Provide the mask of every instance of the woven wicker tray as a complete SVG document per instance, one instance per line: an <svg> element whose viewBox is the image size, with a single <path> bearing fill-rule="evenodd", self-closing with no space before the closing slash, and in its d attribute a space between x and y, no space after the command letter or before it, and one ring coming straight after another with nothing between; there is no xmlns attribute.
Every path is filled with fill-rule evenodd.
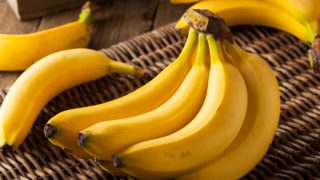
<svg viewBox="0 0 320 180"><path fill-rule="evenodd" d="M175 30L173 24L164 27L110 47L106 49L101 50L113 59L137 65L147 70L147 74L139 80L123 75L112 75L71 89L59 95L47 105L40 114L36 123L25 141L15 153L4 154L0 153L0 178L7 179L111 179L110 175L103 171L91 160L77 159L51 144L44 138L43 127L46 121L57 113L67 109L97 104L122 96L140 87L154 77L177 57L182 48L185 41ZM235 35L236 42L242 46L247 51L259 54L271 65L278 79L281 93L281 120L274 140L263 160L243 179L320 179L320 75L315 75L308 65L307 52L309 46L286 33L268 28L243 26L231 29ZM8 91L4 89L0 93L0 104Z"/></svg>

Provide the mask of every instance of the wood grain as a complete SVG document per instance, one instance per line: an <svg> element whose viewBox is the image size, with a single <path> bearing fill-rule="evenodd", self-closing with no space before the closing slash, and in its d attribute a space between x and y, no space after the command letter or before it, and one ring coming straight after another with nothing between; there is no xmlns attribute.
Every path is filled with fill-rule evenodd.
<svg viewBox="0 0 320 180"><path fill-rule="evenodd" d="M169 0L160 0L160 1L157 12L155 18L153 28L154 29L158 28L167 24L171 22L175 22L180 19L180 18L190 5L191 4L171 4Z"/></svg>
<svg viewBox="0 0 320 180"><path fill-rule="evenodd" d="M22 20L32 19L34 18L38 18L42 16L48 15L54 12L58 12L64 10L70 9L72 8L81 6L85 1L86 0L7 0L13 10L18 18Z"/></svg>

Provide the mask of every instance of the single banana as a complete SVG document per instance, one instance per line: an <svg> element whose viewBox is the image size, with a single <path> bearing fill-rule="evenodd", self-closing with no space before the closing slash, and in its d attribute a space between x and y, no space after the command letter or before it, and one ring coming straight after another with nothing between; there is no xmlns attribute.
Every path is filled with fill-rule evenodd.
<svg viewBox="0 0 320 180"><path fill-rule="evenodd" d="M79 157L86 158L90 156L82 149L81 149L77 143L77 136L80 131L96 123L104 121L129 117L134 116L148 112L154 109L162 104L170 98L178 88L191 68L197 42L197 32L191 29L186 43L181 53L178 58L153 79L145 85L133 92L120 98L102 104L86 107L68 110L60 113L49 120L45 128L45 134L51 143L67 149L73 154Z"/></svg>
<svg viewBox="0 0 320 180"><path fill-rule="evenodd" d="M216 159L201 169L181 177L181 179L222 180L238 179L247 173L259 163L267 151L272 141L278 124L280 113L280 92L279 92L277 80L268 64L260 57L246 52L236 45L233 45L226 42L227 48L230 53L230 57L228 58L241 72L245 80L248 91L248 108L245 120L239 134L229 147Z"/></svg>
<svg viewBox="0 0 320 180"><path fill-rule="evenodd" d="M141 70L120 62L113 61L101 53L94 50L78 48L80 49L66 50L54 53L42 59L31 66L15 81L4 100L0 110L0 147L4 150L16 149L23 141L29 132L37 116L48 101L61 92L67 89L85 82L91 81L102 77L108 74L117 72L135 75L141 73Z"/></svg>
<svg viewBox="0 0 320 180"><path fill-rule="evenodd" d="M91 155L103 160L111 160L112 155L135 143L164 136L174 132L186 125L198 112L203 102L205 96L209 71L207 63L207 46L205 36L204 34L199 34L198 47L197 54L193 65L190 71L179 88L171 98L162 105L154 110L144 114L124 119L109 121L98 123L84 130L79 133L79 144ZM161 94L156 94L155 96L161 96Z"/></svg>
<svg viewBox="0 0 320 180"><path fill-rule="evenodd" d="M163 179L172 178L185 173L190 172L209 162L220 155L232 142L239 132L245 117L247 106L247 89L243 78L239 71L233 66L224 60L220 47L220 41L217 42L218 46L217 48L213 35L208 35L208 41L210 49L211 60L210 75L206 98L200 111L194 119L190 123L180 130L167 136L156 139L141 142L129 147L113 157L115 166L127 173L141 179Z"/></svg>
<svg viewBox="0 0 320 180"><path fill-rule="evenodd" d="M269 3L278 7L287 13L293 16L299 20L303 21L306 19L313 21L318 24L318 20L320 15L318 9L320 6L320 1L318 0L256 0L259 1L264 1ZM192 3L198 2L201 1L206 1L204 0L170 0L172 4ZM243 0L238 0L239 3ZM210 0L213 1L218 1L216 0ZM222 1L224 0L219 0Z"/></svg>
<svg viewBox="0 0 320 180"><path fill-rule="evenodd" d="M290 14L299 20L303 21L306 19L307 19L311 22L312 21L317 24L319 23L318 21L320 17L318 16L320 15L319 13L320 1L318 0L271 0L263 0L280 8L286 12Z"/></svg>
<svg viewBox="0 0 320 180"><path fill-rule="evenodd" d="M57 51L75 48L83 48L87 46L90 39L89 30L87 25L87 21L91 13L90 9L86 6L81 13L78 21L73 22L50 29L34 33L21 35L0 34L0 70L7 71L18 71L27 69L31 65L42 58Z"/></svg>
<svg viewBox="0 0 320 180"><path fill-rule="evenodd" d="M314 25L314 22L312 22L307 19L299 20L289 14L278 7L270 3L260 0L241 0L237 1L231 0L208 0L206 1L202 1L190 7L190 9L206 9L216 14L225 20L229 27L230 26L241 25L246 24L261 25L271 27L282 30L294 35L302 40L309 42L313 42L313 40L319 31L318 27ZM176 24L176 28L180 29L184 32L189 27L182 17Z"/></svg>

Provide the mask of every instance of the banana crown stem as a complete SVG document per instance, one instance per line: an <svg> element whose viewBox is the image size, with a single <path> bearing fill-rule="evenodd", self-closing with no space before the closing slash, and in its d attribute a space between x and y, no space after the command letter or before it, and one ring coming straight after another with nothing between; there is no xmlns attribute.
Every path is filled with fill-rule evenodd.
<svg viewBox="0 0 320 180"><path fill-rule="evenodd" d="M184 46L178 58L177 59L177 60L181 59L182 60L187 59L184 57L191 57L193 52L194 52L193 49L194 49L197 42L197 40L198 32L192 28L189 29L188 37ZM193 58L186 58L189 60L186 62L191 64L190 60Z"/></svg>
<svg viewBox="0 0 320 180"><path fill-rule="evenodd" d="M224 61L224 56L222 54L220 41L215 41L215 40L212 34L208 34L210 35L207 35L207 40L209 47L210 54L210 58L211 64L213 64L217 62L218 61Z"/></svg>
<svg viewBox="0 0 320 180"><path fill-rule="evenodd" d="M232 33L225 21L222 18L208 10L194 9L189 9L184 13L183 17L187 23L188 24L197 31L205 33L213 34L215 39L218 40L227 40L231 42L233 42L233 38Z"/></svg>
<svg viewBox="0 0 320 180"><path fill-rule="evenodd" d="M309 58L310 64L313 68L315 72L320 72L320 36L318 35L314 38L311 49L309 51Z"/></svg>
<svg viewBox="0 0 320 180"><path fill-rule="evenodd" d="M198 40L198 47L196 56L195 60L194 65L198 65L206 63L205 61L206 59L206 55L207 47L205 35L203 33L199 33Z"/></svg>
<svg viewBox="0 0 320 180"><path fill-rule="evenodd" d="M90 3L88 0L82 7L82 9L79 15L78 22L85 23L85 24L89 24L92 12L90 7Z"/></svg>

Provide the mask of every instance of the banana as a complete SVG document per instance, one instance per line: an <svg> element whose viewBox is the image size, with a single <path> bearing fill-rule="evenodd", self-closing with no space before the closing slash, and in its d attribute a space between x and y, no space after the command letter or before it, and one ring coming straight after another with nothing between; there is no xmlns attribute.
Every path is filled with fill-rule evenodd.
<svg viewBox="0 0 320 180"><path fill-rule="evenodd" d="M314 38L319 32L319 28L311 21L305 18L299 20L285 11L274 5L270 3L260 0L241 0L237 1L231 0L208 0L206 1L202 1L190 7L190 9L207 9L224 19L229 26L248 24L261 25L271 27L282 30L294 35L302 40L312 43ZM176 28L180 29L184 32L189 27L183 18L182 18L176 23Z"/></svg>
<svg viewBox="0 0 320 180"><path fill-rule="evenodd" d="M69 110L60 113L49 120L45 128L45 134L51 143L67 149L73 154L79 157L85 158L89 157L87 153L78 146L77 141L77 136L80 131L98 122L134 116L148 112L154 109L162 104L170 98L178 88L187 74L191 67L194 54L197 42L197 32L192 29L190 29L189 35L186 43L181 53L178 58L153 79L145 85L133 92L123 97L102 104L86 107Z"/></svg>
<svg viewBox="0 0 320 180"><path fill-rule="evenodd" d="M198 48L194 63L190 71L179 88L171 98L162 105L152 111L133 117L112 121L107 121L96 124L80 132L78 141L82 148L86 150L91 155L100 159L107 160L111 160L112 155L133 144L142 141L152 139L170 134L186 125L198 112L203 102L206 92L208 76L209 72L207 52L207 47L205 35L200 33L198 39ZM155 96L161 96L161 94L156 94Z"/></svg>
<svg viewBox="0 0 320 180"><path fill-rule="evenodd" d="M63 50L75 48L83 48L87 46L90 39L89 30L87 25L87 21L90 15L91 11L88 7L83 9L81 13L78 21L73 22L50 29L34 33L21 35L0 34L0 70L7 71L17 71L24 70L35 62L48 55L58 51Z"/></svg>
<svg viewBox="0 0 320 180"><path fill-rule="evenodd" d="M4 100L0 110L0 147L4 150L16 149L24 140L41 110L49 100L61 92L76 85L97 79L111 73L125 73L135 75L141 74L141 70L120 62L113 61L101 53L93 50L78 48L80 49L64 50L47 56L31 66L15 81Z"/></svg>
<svg viewBox="0 0 320 180"><path fill-rule="evenodd" d="M181 177L180 179L185 179L222 180L238 179L254 168L263 157L272 141L278 124L280 113L280 94L277 81L272 70L266 62L258 56L246 52L236 45L233 45L226 42L226 46L230 53L230 57L228 58L241 72L245 80L248 91L248 110L242 127L239 134L229 147L217 158L201 169Z"/></svg>
<svg viewBox="0 0 320 180"><path fill-rule="evenodd" d="M125 172L138 178L145 179L151 179L155 178L163 179L172 178L191 171L207 163L211 160L219 156L232 142L240 130L245 117L247 105L247 89L243 78L239 71L233 66L224 60L220 47L220 41L217 42L218 48L212 35L208 35L207 39L210 49L211 60L210 75L206 98L200 111L190 123L180 130L172 134L156 139L141 142L127 148L123 151L113 157L114 164Z"/></svg>
<svg viewBox="0 0 320 180"><path fill-rule="evenodd" d="M316 21L318 21L320 17L318 16L320 15L319 13L320 1L318 0L280 0L282 1L276 0L263 0L280 8L284 11L293 16L299 20L304 21L304 19L308 19L310 22L312 21L317 24L320 23Z"/></svg>
<svg viewBox="0 0 320 180"><path fill-rule="evenodd" d="M302 22L306 21L304 20L306 19L314 23L314 25L318 26L318 22L317 22L320 17L320 13L319 13L318 9L320 6L320 1L318 0L256 0L259 1L264 1L269 3L272 5L276 6L281 9L285 12L291 15L296 18ZM193 3L201 1L206 1L204 0L171 0L171 3L176 4L189 3ZM210 0L213 1L218 1L216 0ZM240 2L243 0L239 0Z"/></svg>

